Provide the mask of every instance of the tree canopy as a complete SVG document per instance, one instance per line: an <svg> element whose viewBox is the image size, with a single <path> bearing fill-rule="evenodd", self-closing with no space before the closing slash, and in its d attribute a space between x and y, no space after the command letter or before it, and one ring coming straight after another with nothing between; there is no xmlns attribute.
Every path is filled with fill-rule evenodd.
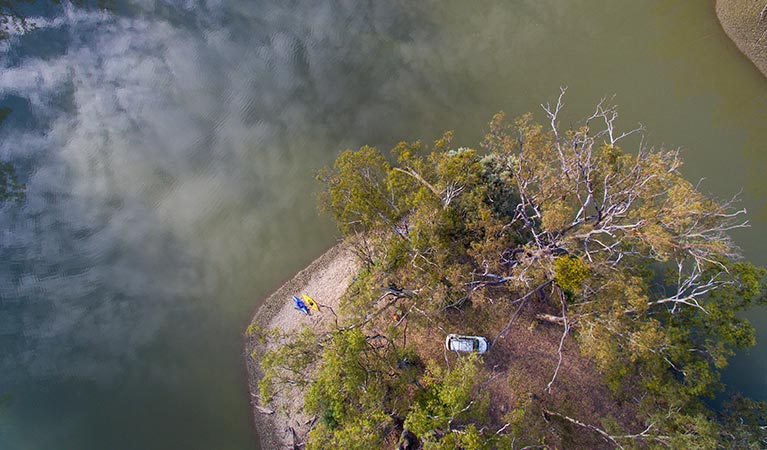
<svg viewBox="0 0 767 450"><path fill-rule="evenodd" d="M394 426L414 434L424 448L512 448L518 437L540 444L530 429L521 431L510 414L503 430L489 430L478 385L481 358L464 358L452 369L419 358L417 349L396 346L397 324L369 326L380 311L397 302L401 310L420 311L433 322L473 304L500 311L510 304L518 307L499 337L511 328L519 312L534 297L546 299L538 317L561 328L558 361L545 390L556 386L565 340L574 338L581 352L593 361L617 398L634 398L639 429L627 430L625 426L584 424L570 413L541 409L539 415L593 431L612 447L669 448L755 448L765 444L764 416L754 412L748 425L738 425L733 415L743 414L744 399L716 414L702 400L720 391L719 372L736 349L754 345L754 329L738 313L765 301L764 270L746 262L727 232L749 224L736 199L716 200L682 176L680 151L646 147L641 128L622 133L616 130L617 109L601 104L578 126L564 131L558 128L564 90L555 105L546 105L547 124L536 123L529 114L508 122L502 112L494 116L480 150L452 146L452 133L447 133L430 148L420 142L399 143L388 157L371 147L345 151L319 177L326 187L320 205L334 217L342 233L356 243L356 251L367 264L348 294L344 327L325 338L314 375L307 385L305 409L323 418L310 435L310 448L378 448ZM408 351L416 364L404 367L401 362ZM753 402L753 411L766 411L764 403ZM621 147L622 142L636 142L629 152ZM266 359L267 374L276 366Z"/></svg>

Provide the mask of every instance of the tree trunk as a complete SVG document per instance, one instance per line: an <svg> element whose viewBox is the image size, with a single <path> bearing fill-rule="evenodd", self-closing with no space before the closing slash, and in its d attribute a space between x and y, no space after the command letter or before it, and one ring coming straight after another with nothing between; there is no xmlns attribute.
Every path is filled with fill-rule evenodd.
<svg viewBox="0 0 767 450"><path fill-rule="evenodd" d="M397 450L421 450L421 444L419 440L416 435L407 429L403 429L397 448Z"/></svg>
<svg viewBox="0 0 767 450"><path fill-rule="evenodd" d="M566 325L565 324L564 317L556 316L549 314L543 313L539 313L534 316L538 320L547 322L562 326Z"/></svg>

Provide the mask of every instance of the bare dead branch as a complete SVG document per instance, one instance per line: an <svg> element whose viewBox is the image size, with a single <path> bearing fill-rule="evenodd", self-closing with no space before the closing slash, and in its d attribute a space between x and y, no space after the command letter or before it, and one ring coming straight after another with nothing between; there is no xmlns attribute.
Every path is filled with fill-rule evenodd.
<svg viewBox="0 0 767 450"><path fill-rule="evenodd" d="M558 417L581 427L589 429L596 432L601 435L604 439L613 444L620 449L624 448L616 439L605 431L595 426L584 423L578 420L562 414L543 408L544 413L548 415Z"/></svg>
<svg viewBox="0 0 767 450"><path fill-rule="evenodd" d="M491 347L495 345L498 340L506 335L524 307L527 301L531 296L550 284L551 284L551 280L543 283L534 289L529 292L519 299L514 302L519 301L520 305L512 316L504 329L496 336L491 345Z"/></svg>
<svg viewBox="0 0 767 450"><path fill-rule="evenodd" d="M560 326L564 325L564 318L559 316L555 316L550 314L544 313L537 313L535 316L536 319L542 321L551 323L556 325L560 325Z"/></svg>
<svg viewBox="0 0 767 450"><path fill-rule="evenodd" d="M655 422L650 423L643 431L634 434L616 435L611 435L604 430L596 426L584 423L576 419L554 411L544 408L543 409L544 413L548 415L558 417L581 427L589 429L599 434L605 439L620 449L624 448L617 440L653 440L663 443L667 443L669 436L661 435L654 435L650 434L651 430L655 427Z"/></svg>
<svg viewBox="0 0 767 450"><path fill-rule="evenodd" d="M389 296L394 297L382 307L372 313L368 314L361 322L340 329L342 330L349 330L362 327L377 317L390 307L395 304L398 300L412 296L413 291L401 290L389 288L383 288L386 292L378 298L377 303Z"/></svg>
<svg viewBox="0 0 767 450"><path fill-rule="evenodd" d="M560 299L562 307L562 317L564 325L564 329L561 337L558 349L558 362L554 373L545 390L548 393L550 393L554 382L555 381L561 366L563 358L563 348L564 342L568 334L570 329L570 325L567 318L566 310L567 308L565 300L564 293L561 289L558 289L560 295Z"/></svg>

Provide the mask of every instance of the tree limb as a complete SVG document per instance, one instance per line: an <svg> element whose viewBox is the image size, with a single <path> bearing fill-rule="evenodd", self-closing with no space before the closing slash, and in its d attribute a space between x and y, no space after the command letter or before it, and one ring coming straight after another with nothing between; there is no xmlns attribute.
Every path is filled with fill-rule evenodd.
<svg viewBox="0 0 767 450"><path fill-rule="evenodd" d="M546 392L550 393L553 384L557 376L560 369L563 358L563 354L562 353L564 342L568 334L570 329L570 325L567 318L566 309L566 304L563 291L560 289L558 289L560 296L561 303L562 307L562 317L564 324L564 329L560 341L558 349L558 362L556 368L552 377L545 389Z"/></svg>
<svg viewBox="0 0 767 450"><path fill-rule="evenodd" d="M498 340L506 335L510 329L512 325L521 312L527 301L532 295L552 283L552 281L548 281L543 283L516 301L520 302L519 306L509 321L504 329L496 336L491 345L491 347L495 345Z"/></svg>

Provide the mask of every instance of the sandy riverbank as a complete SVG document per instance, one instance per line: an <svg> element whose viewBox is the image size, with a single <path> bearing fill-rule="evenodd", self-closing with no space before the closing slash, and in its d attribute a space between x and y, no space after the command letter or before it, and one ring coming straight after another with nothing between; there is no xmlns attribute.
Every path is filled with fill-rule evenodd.
<svg viewBox="0 0 767 450"><path fill-rule="evenodd" d="M336 309L340 298L345 292L359 269L359 263L347 243L341 243L331 248L279 288L262 303L252 320L251 325L256 328L269 329L278 328L285 332L296 331L306 326L316 329L328 329L334 322L334 316L326 306ZM249 355L260 345L253 336L245 336L245 355L251 401L256 428L260 438L261 448L267 450L293 448L294 430L298 440L302 442L311 425L311 418L300 413L302 395L297 392L284 392L278 395L267 408L277 411L269 415L259 411L258 382L262 374L257 361ZM304 292L313 297L321 307L320 312L312 311L312 316L306 316L295 309L290 297Z"/></svg>
<svg viewBox="0 0 767 450"><path fill-rule="evenodd" d="M743 54L753 62L766 77L767 73L767 0L716 0L716 12L723 29Z"/></svg>

